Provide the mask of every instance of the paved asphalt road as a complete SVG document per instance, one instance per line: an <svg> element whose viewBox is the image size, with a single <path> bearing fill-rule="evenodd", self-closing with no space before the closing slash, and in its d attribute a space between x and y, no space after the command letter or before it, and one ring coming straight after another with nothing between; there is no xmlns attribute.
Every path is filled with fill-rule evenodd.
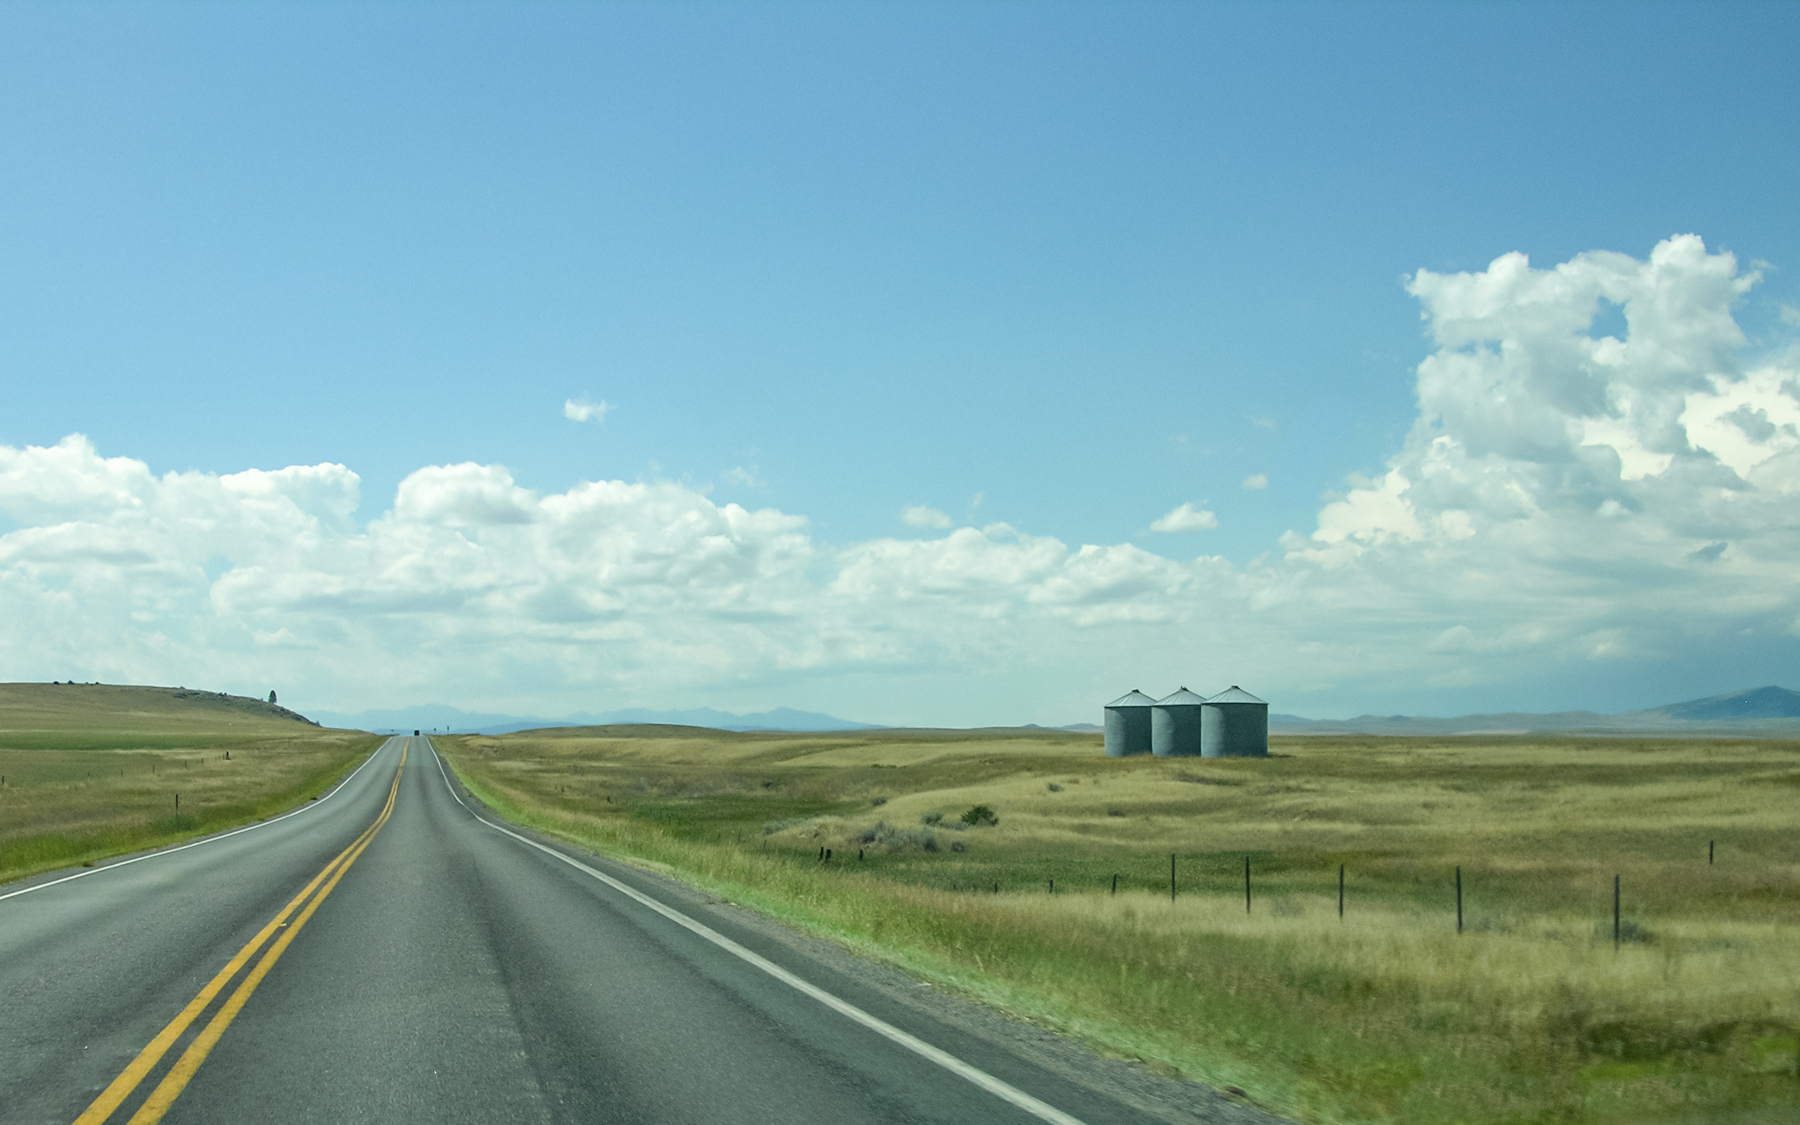
<svg viewBox="0 0 1800 1125"><path fill-rule="evenodd" d="M425 738L393 738L334 792L288 817L150 856L0 889L0 1123L138 1122L273 1122L960 1122L1150 1122L1155 1118L922 1011L717 911L704 912L637 870L523 838L460 795Z"/></svg>

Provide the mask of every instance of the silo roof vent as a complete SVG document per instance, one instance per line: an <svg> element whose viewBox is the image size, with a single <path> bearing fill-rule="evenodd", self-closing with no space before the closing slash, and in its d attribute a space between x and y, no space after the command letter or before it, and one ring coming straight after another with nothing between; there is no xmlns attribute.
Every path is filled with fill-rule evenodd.
<svg viewBox="0 0 1800 1125"><path fill-rule="evenodd" d="M1155 702L1159 706L1198 706L1208 701L1206 698L1190 691L1184 687L1180 687L1175 693Z"/></svg>
<svg viewBox="0 0 1800 1125"><path fill-rule="evenodd" d="M1104 706L1108 708L1125 707L1149 707L1155 705L1156 701L1135 688L1130 692Z"/></svg>
<svg viewBox="0 0 1800 1125"><path fill-rule="evenodd" d="M1234 703L1267 705L1266 701L1260 699L1243 690L1235 684L1211 698L1206 702L1213 703Z"/></svg>

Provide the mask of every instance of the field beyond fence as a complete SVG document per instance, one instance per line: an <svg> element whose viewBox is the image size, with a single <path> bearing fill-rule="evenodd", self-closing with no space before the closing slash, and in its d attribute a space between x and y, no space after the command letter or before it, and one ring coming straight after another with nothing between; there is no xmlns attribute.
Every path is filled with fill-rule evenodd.
<svg viewBox="0 0 1800 1125"><path fill-rule="evenodd" d="M1305 1121L1504 1122L1793 1121L1800 1112L1800 938L1795 798L1800 795L1800 743L1767 740L1277 737L1270 760L1104 759L1097 737L1044 731L733 734L684 728L594 728L437 740L472 791L512 817L615 853L662 863L711 890L1126 1057L1215 1086L1241 1086L1257 1102ZM1456 868L1462 869L1462 933L1457 932ZM1620 888L1615 947L1614 876Z"/></svg>

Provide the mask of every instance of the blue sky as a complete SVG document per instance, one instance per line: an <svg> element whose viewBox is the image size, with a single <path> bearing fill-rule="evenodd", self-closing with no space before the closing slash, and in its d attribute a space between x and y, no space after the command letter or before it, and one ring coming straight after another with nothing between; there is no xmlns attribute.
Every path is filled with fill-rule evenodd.
<svg viewBox="0 0 1800 1125"><path fill-rule="evenodd" d="M1613 499L1655 521L1671 562L1649 569L1572 557L1601 531L1511 543L1490 565L1605 571L1605 581L1528 605L1449 581L1428 535L1370 523L1348 538L1438 576L1296 557L1328 508L1401 465L1422 421L1419 365L1442 349L1411 277L1480 273L1513 252L1541 271L1604 250L1647 263L1659 242L1691 233L1754 282L1726 303L1743 336L1681 386L1795 366L1800 14L1792 5L432 5L306 5L5 5L0 13L0 443L16 457L1 515L0 605L63 639L0 641L0 675L293 685L284 696L334 710L460 700L541 713L629 706L806 707L890 722L1076 721L1125 688L1249 686L1300 713L1633 707L1792 677L1800 617L1779 560L1795 494L1733 470L1776 514L1722 529L1691 518L1718 497ZM140 527L117 513L161 510L143 494L109 515L63 501L107 459L141 461L153 492L255 470L338 464L357 476L352 499L295 508L324 553L290 575L250 545L279 534L173 509ZM539 501L609 480L648 490L555 557L500 537L528 527L565 545ZM696 579L670 529L718 519L731 503L764 519L768 541L721 532L738 567ZM494 476L415 477L456 464L503 468L522 505L397 499L403 481L486 491ZM1094 545L1125 570L1064 602L1047 544ZM1273 587L1324 599L1262 627L1271 591L1226 593L1194 576L1196 558L1239 585L1285 567ZM1579 636L1501 643L1534 618L1567 618L1566 596L1591 616ZM997 572L951 541L962 526L1035 562ZM1361 605L1404 634L1376 642L1323 604ZM94 451L39 473L28 457L76 434ZM1634 614L1663 596L1698 604L1654 629ZM377 567L383 533L416 517L419 538ZM1185 504L1210 515L1165 533L1151 526ZM1784 402L1736 401L1778 432ZM1563 419L1629 416L1619 397ZM608 404L598 421L567 418L568 400ZM238 584L290 595L232 602ZM1724 460L1689 433L1681 455Z"/></svg>

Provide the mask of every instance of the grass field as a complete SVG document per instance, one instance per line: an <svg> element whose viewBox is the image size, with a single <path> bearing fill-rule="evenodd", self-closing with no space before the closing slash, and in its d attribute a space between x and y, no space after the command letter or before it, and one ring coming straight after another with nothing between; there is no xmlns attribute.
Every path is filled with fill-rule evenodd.
<svg viewBox="0 0 1800 1125"><path fill-rule="evenodd" d="M0 882L166 843L273 815L318 794L380 741L372 735L313 727L262 701L177 688L58 684L0 684Z"/></svg>
<svg viewBox="0 0 1800 1125"><path fill-rule="evenodd" d="M669 868L713 890L1103 1047L1218 1086L1238 1085L1260 1103L1309 1121L1500 1122L1792 1121L1800 1116L1800 834L1800 743L1635 739L1276 739L1271 760L1105 760L1097 737L1032 731L737 735L683 728L596 728L438 740L474 793L524 822ZM1621 885L1621 947L1613 948L1613 876ZM1464 881L1464 933L1456 933L1455 867ZM998 823L964 826L961 815L980 804ZM1338 866L1344 866L1345 914L1338 918Z"/></svg>

